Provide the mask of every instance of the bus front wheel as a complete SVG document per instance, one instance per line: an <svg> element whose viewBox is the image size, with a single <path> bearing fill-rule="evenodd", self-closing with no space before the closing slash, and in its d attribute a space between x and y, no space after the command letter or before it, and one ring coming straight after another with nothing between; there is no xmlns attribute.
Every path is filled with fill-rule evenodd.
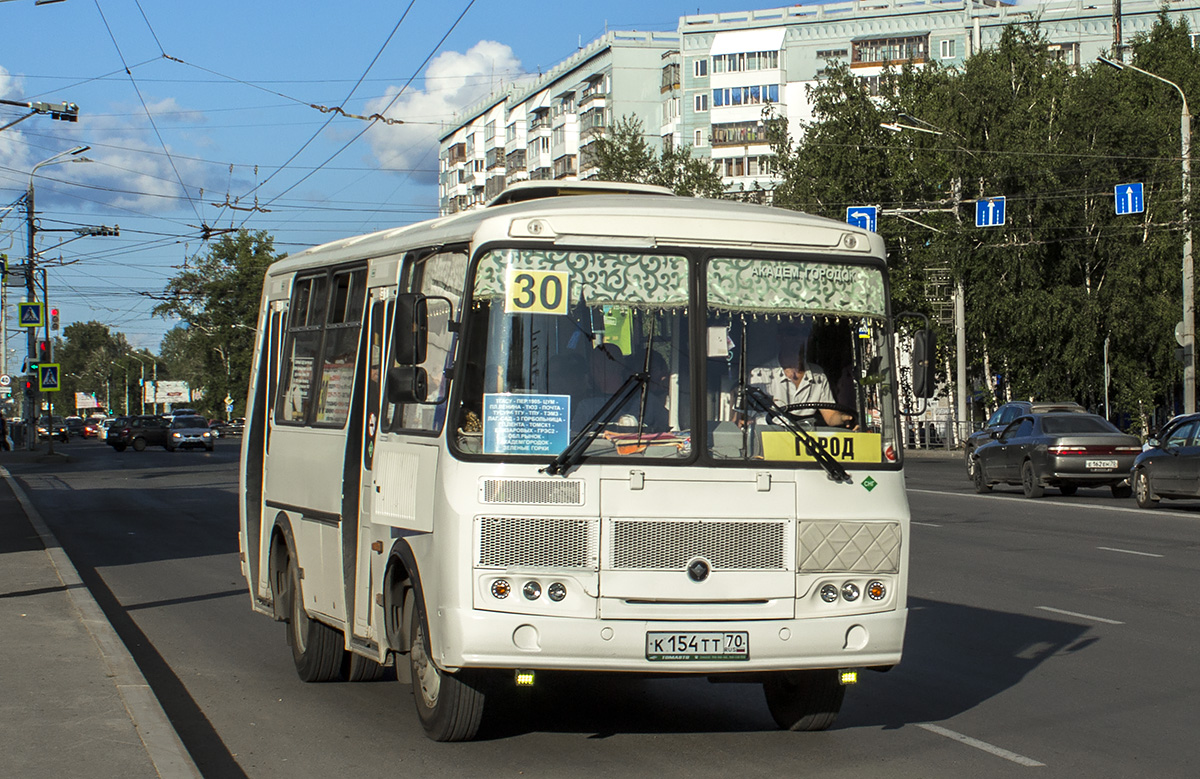
<svg viewBox="0 0 1200 779"><path fill-rule="evenodd" d="M342 633L309 617L304 607L297 568L289 557L287 564L288 596L288 639L297 673L303 682L325 682L341 678L344 650Z"/></svg>
<svg viewBox="0 0 1200 779"><path fill-rule="evenodd" d="M839 679L838 670L824 670L783 671L773 674L763 684L768 709L780 728L795 731L816 731L825 730L832 726L841 708L845 690Z"/></svg>
<svg viewBox="0 0 1200 779"><path fill-rule="evenodd" d="M411 611L409 651L408 655L411 668L412 690L418 715L424 730L431 739L441 742L464 741L473 739L477 733L482 719L486 696L483 687L484 678L482 672L465 669L453 674L439 670L429 656L423 605L418 598Z"/></svg>

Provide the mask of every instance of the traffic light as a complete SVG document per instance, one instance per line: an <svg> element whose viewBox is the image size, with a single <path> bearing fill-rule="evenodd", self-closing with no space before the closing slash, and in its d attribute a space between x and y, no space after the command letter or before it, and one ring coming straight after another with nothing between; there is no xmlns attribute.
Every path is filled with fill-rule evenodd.
<svg viewBox="0 0 1200 779"><path fill-rule="evenodd" d="M39 340L37 343L37 360L39 364L52 362L52 357L50 351L50 344L48 340Z"/></svg>
<svg viewBox="0 0 1200 779"><path fill-rule="evenodd" d="M59 330L59 309L55 307L51 309L51 329L55 330Z"/></svg>
<svg viewBox="0 0 1200 779"><path fill-rule="evenodd" d="M24 393L27 398L32 397L36 384L36 376L31 376L27 375L22 378L22 388Z"/></svg>

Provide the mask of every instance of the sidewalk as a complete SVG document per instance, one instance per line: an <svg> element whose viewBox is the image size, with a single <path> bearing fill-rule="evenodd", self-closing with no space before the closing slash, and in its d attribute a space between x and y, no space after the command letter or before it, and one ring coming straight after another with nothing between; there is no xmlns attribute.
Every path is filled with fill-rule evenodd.
<svg viewBox="0 0 1200 779"><path fill-rule="evenodd" d="M5 746L0 752L0 775L26 779L86 776L107 779L131 777L199 777L199 773L129 653L86 588L66 554L4 465L47 461L44 446L39 452L0 452L0 663L0 728ZM48 460L67 463L70 457Z"/></svg>

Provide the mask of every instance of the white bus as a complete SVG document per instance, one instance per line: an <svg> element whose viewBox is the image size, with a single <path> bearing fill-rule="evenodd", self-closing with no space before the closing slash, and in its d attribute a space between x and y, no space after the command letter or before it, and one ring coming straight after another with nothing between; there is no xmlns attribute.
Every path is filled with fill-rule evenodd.
<svg viewBox="0 0 1200 779"><path fill-rule="evenodd" d="M655 186L529 183L511 188L486 208L319 246L277 262L266 273L240 468L240 550L254 609L284 622L299 676L306 681L376 679L393 663L400 681L412 684L418 716L431 739L450 741L474 738L486 707L502 699L503 685L527 684L554 671L701 676L762 684L770 712L784 729L829 728L858 669L887 669L899 662L905 632L909 528L897 401L902 389L895 361L884 245L875 234L835 221L763 206L677 197ZM903 369L905 389L933 386L924 362Z"/></svg>

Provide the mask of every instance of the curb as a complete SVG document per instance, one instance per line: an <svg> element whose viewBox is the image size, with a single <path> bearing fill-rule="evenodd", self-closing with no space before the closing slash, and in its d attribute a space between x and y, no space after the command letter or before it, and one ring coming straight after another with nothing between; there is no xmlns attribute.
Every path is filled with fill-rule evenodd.
<svg viewBox="0 0 1200 779"><path fill-rule="evenodd" d="M129 716L158 775L166 779L199 779L202 775L184 746L138 666L82 580L73 564L20 485L7 469L0 465L0 474L8 483L31 524L41 539L50 560L83 624L99 650Z"/></svg>

